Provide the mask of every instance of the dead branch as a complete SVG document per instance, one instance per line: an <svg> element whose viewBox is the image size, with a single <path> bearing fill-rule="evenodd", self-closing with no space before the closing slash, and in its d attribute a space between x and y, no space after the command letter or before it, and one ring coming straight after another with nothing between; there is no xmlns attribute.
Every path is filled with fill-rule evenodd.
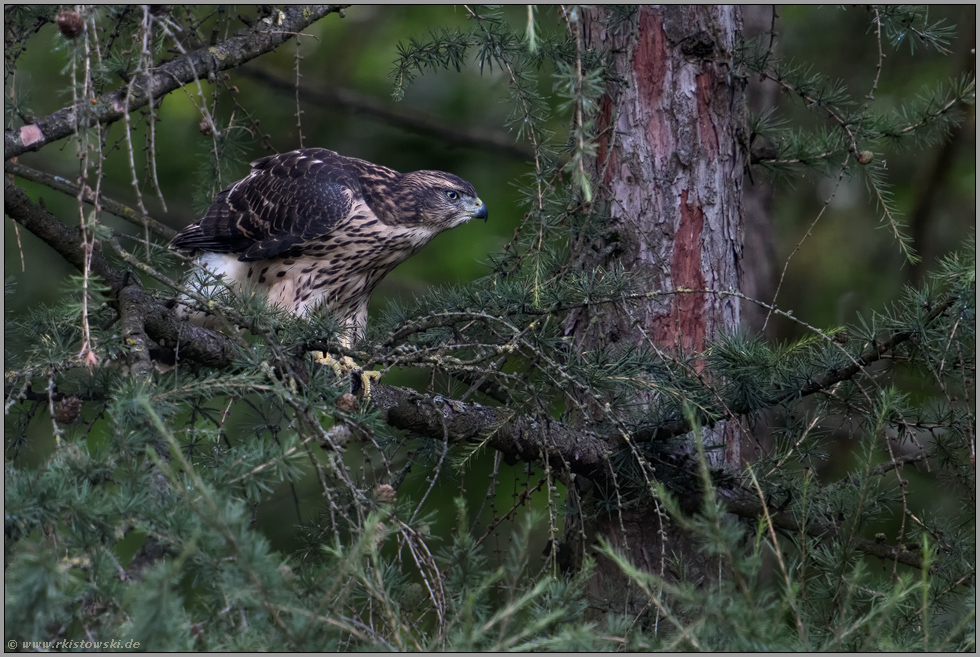
<svg viewBox="0 0 980 657"><path fill-rule="evenodd" d="M142 213L124 204L102 195L99 201L100 208L133 224L147 229L163 239L171 240L178 232L147 215ZM7 172L77 198L80 191L79 186L62 177L43 172L13 161L6 161L3 168ZM83 199L86 203L95 204L94 192L91 188L86 187Z"/></svg>

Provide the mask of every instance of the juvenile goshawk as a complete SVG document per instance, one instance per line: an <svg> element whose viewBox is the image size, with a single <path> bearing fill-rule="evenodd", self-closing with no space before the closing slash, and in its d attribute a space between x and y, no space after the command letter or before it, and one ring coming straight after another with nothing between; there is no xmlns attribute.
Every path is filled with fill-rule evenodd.
<svg viewBox="0 0 980 657"><path fill-rule="evenodd" d="M422 170L403 174L389 168L320 148L307 148L252 161L250 175L221 192L199 222L182 230L170 243L173 248L200 254L201 264L233 286L250 283L267 294L269 301L301 316L321 303L347 329L343 341L350 347L364 327L369 299L374 288L394 267L416 253L437 234L475 218L488 219L488 211L471 184L457 176L439 171Z"/></svg>

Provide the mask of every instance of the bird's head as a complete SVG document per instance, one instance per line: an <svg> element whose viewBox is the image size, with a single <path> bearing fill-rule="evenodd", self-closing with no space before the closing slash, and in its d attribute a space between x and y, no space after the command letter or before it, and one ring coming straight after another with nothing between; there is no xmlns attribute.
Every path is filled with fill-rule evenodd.
<svg viewBox="0 0 980 657"><path fill-rule="evenodd" d="M412 214L414 220L437 232L452 228L475 218L487 220L488 216L487 207L478 197L474 188L470 183L452 174L439 171L424 170L404 174L401 178L397 194L407 206L415 210L404 215Z"/></svg>

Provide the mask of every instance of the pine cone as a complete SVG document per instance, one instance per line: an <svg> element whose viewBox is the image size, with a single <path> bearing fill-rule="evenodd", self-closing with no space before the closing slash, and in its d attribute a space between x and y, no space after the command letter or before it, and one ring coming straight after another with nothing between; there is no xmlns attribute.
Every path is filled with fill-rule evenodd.
<svg viewBox="0 0 980 657"><path fill-rule="evenodd" d="M69 424L77 420L80 414L82 403L79 397L75 396L70 396L61 400L54 405L54 418L58 423Z"/></svg>
<svg viewBox="0 0 980 657"><path fill-rule="evenodd" d="M380 504L391 504L395 501L396 493L395 489L390 484L378 484L373 491L373 498Z"/></svg>
<svg viewBox="0 0 980 657"><path fill-rule="evenodd" d="M55 16L55 21L61 34L69 39L74 39L84 33L86 28L84 20L77 12L69 10L63 10Z"/></svg>
<svg viewBox="0 0 980 657"><path fill-rule="evenodd" d="M352 393L345 393L340 396L336 402L336 407L340 410L346 412L351 412L356 406L356 399Z"/></svg>

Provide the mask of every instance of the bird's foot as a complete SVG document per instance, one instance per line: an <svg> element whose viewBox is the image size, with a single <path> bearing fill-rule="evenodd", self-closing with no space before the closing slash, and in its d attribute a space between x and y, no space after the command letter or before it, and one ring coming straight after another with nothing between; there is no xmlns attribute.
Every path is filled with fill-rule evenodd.
<svg viewBox="0 0 980 657"><path fill-rule="evenodd" d="M314 358L318 364L330 367L338 378L349 376L351 380L351 392L364 398L370 398L372 383L380 380L381 372L361 368L354 360L347 356L336 359L325 352L314 352L320 354Z"/></svg>

